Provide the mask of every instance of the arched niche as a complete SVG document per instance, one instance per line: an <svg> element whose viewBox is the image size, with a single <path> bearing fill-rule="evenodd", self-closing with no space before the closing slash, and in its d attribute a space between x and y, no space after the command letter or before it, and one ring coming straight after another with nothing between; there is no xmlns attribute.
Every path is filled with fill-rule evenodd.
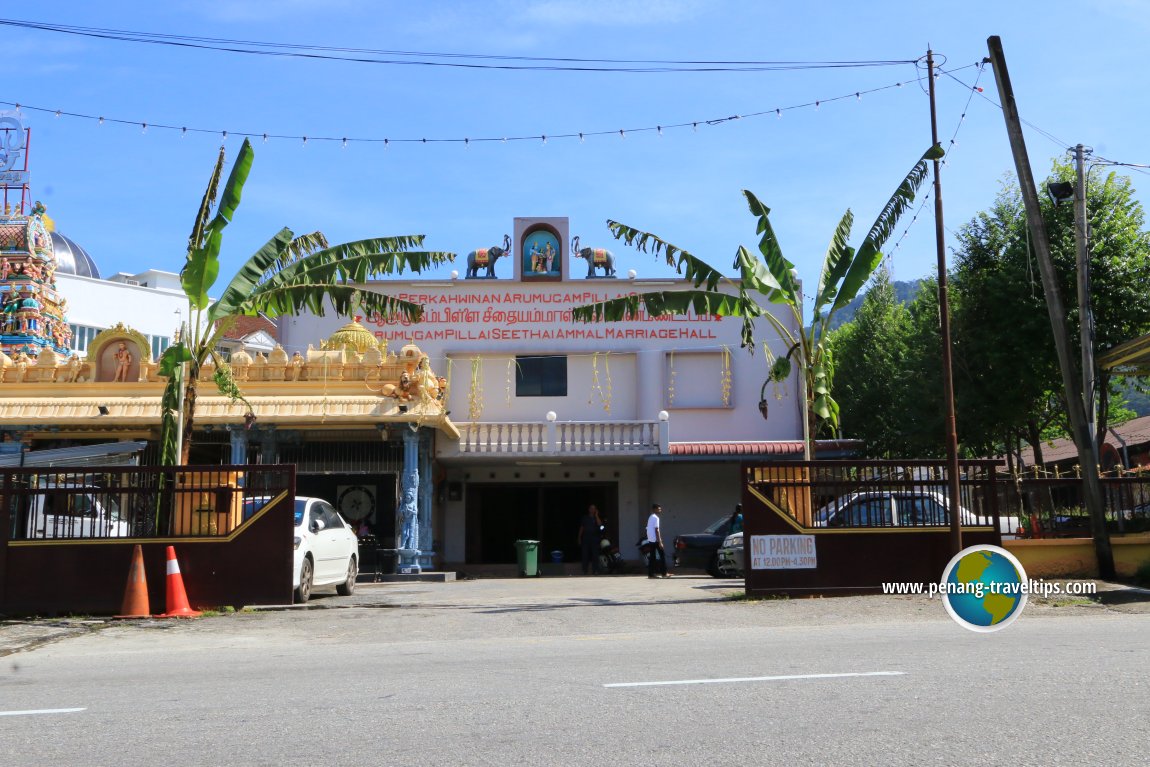
<svg viewBox="0 0 1150 767"><path fill-rule="evenodd" d="M124 381L134 382L143 380L141 376L142 364L151 364L151 351L150 344L144 335L118 322L116 326L102 331L89 343L87 353L89 362L92 366L92 380L96 382L114 382L120 366L120 359L117 355L121 348L121 343L131 358Z"/></svg>

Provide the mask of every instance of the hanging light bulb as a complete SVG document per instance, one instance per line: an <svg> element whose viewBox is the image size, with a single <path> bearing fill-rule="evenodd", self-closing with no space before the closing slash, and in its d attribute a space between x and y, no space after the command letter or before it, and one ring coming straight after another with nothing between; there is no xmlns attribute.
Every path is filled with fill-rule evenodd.
<svg viewBox="0 0 1150 767"><path fill-rule="evenodd" d="M856 92L856 101L861 101L861 92Z"/></svg>
<svg viewBox="0 0 1150 767"><path fill-rule="evenodd" d="M308 139L307 135L302 137L302 142L301 147L306 147L307 145Z"/></svg>
<svg viewBox="0 0 1150 767"><path fill-rule="evenodd" d="M660 138L663 135L661 126L657 126L657 134Z"/></svg>
<svg viewBox="0 0 1150 767"><path fill-rule="evenodd" d="M547 142L547 137L544 135L541 136L542 141L542 145L543 143L545 145Z"/></svg>
<svg viewBox="0 0 1150 767"><path fill-rule="evenodd" d="M142 133L146 134L147 132L147 123L141 123Z"/></svg>
<svg viewBox="0 0 1150 767"><path fill-rule="evenodd" d="M619 132L621 139L625 139L625 133L623 129L620 129Z"/></svg>
<svg viewBox="0 0 1150 767"><path fill-rule="evenodd" d="M781 113L781 109L777 108L775 109L777 119L781 119L782 114Z"/></svg>
<svg viewBox="0 0 1150 767"><path fill-rule="evenodd" d="M345 136L342 140L342 148L346 149L348 145L348 140Z"/></svg>
<svg viewBox="0 0 1150 767"><path fill-rule="evenodd" d="M584 143L584 134L581 132L578 134L580 143Z"/></svg>
<svg viewBox="0 0 1150 767"><path fill-rule="evenodd" d="M228 131L225 130L221 132L222 134L222 138L221 143L222 143L226 142L228 135Z"/></svg>
<svg viewBox="0 0 1150 767"><path fill-rule="evenodd" d="M62 113L61 112L60 110L56 110L54 115L56 119L57 118L60 118Z"/></svg>
<svg viewBox="0 0 1150 767"><path fill-rule="evenodd" d="M263 133L265 134L262 134L262 141L263 143L267 143L269 137L267 133Z"/></svg>
<svg viewBox="0 0 1150 767"><path fill-rule="evenodd" d="M697 132L698 123L697 122L693 122L692 124L693 132Z"/></svg>
<svg viewBox="0 0 1150 767"><path fill-rule="evenodd" d="M105 121L105 119L102 115L98 119L98 123L99 125L103 125Z"/></svg>
<svg viewBox="0 0 1150 767"><path fill-rule="evenodd" d="M820 104L821 102L816 100L815 105L816 111L819 110Z"/></svg>

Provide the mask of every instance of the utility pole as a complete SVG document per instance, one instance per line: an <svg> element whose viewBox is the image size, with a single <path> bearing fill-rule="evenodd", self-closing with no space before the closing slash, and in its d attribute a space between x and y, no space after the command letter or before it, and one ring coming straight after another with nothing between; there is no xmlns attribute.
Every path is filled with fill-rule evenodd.
<svg viewBox="0 0 1150 767"><path fill-rule="evenodd" d="M1115 574L1113 555L1106 526L1105 508L1098 470L1097 447L1088 431L1085 409L1075 360L1071 353L1069 335L1065 326L1066 314L1058 286L1047 235L1023 136L1019 114L999 37L993 36L987 40L998 88L1008 135L1044 290L1055 345L1062 375L1068 419L1083 472L1083 491L1085 503L1091 519L1094 544L1100 578L1113 578Z"/></svg>
<svg viewBox="0 0 1150 767"><path fill-rule="evenodd" d="M1080 320L1080 339L1082 367L1083 397L1087 429L1092 443L1096 444L1096 420L1094 390L1094 328L1090 289L1089 258L1087 235L1086 180L1083 145L1079 144L1074 148L1077 176L1074 201L1077 272L1077 285Z"/></svg>
<svg viewBox="0 0 1150 767"><path fill-rule="evenodd" d="M945 251L945 236L940 175L940 160L936 158L933 162L935 231L938 278L938 297L940 320L940 333L942 344L942 372L944 392L949 513L951 552L956 555L962 550L961 513L961 503L955 409L954 400L947 274ZM933 51L928 48L927 60L932 146L939 146L938 141Z"/></svg>

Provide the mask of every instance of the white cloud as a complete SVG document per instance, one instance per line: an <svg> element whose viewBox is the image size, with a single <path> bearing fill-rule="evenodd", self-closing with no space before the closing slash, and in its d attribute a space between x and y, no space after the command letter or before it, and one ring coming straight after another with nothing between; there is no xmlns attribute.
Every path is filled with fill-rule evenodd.
<svg viewBox="0 0 1150 767"><path fill-rule="evenodd" d="M527 5L521 13L522 18L529 21L556 26L584 25L626 26L684 22L697 16L703 4L698 0L541 0Z"/></svg>

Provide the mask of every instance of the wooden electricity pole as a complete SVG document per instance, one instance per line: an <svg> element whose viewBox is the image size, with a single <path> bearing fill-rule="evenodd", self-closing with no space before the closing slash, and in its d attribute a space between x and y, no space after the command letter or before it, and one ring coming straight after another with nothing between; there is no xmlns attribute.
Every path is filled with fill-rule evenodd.
<svg viewBox="0 0 1150 767"><path fill-rule="evenodd" d="M999 37L993 36L988 39L988 47L1000 96L1005 121L1044 291L1056 349L1063 380L1068 419L1083 475L1084 500L1092 522L1092 531L1100 578L1107 579L1115 577L1115 567L1105 517L1105 508L1098 470L1097 446L1090 435L1076 361L1071 352L1070 338L1065 324L1067 315L1060 295L1046 231L1024 140L1019 114Z"/></svg>
<svg viewBox="0 0 1150 767"><path fill-rule="evenodd" d="M933 162L935 228L938 277L938 295L942 349L942 371L945 408L948 489L951 553L956 556L962 549L961 504L955 407L954 400L947 271L946 265L942 194L940 176L940 161L937 157ZM932 146L938 147L934 62L932 50L928 49L927 60Z"/></svg>

